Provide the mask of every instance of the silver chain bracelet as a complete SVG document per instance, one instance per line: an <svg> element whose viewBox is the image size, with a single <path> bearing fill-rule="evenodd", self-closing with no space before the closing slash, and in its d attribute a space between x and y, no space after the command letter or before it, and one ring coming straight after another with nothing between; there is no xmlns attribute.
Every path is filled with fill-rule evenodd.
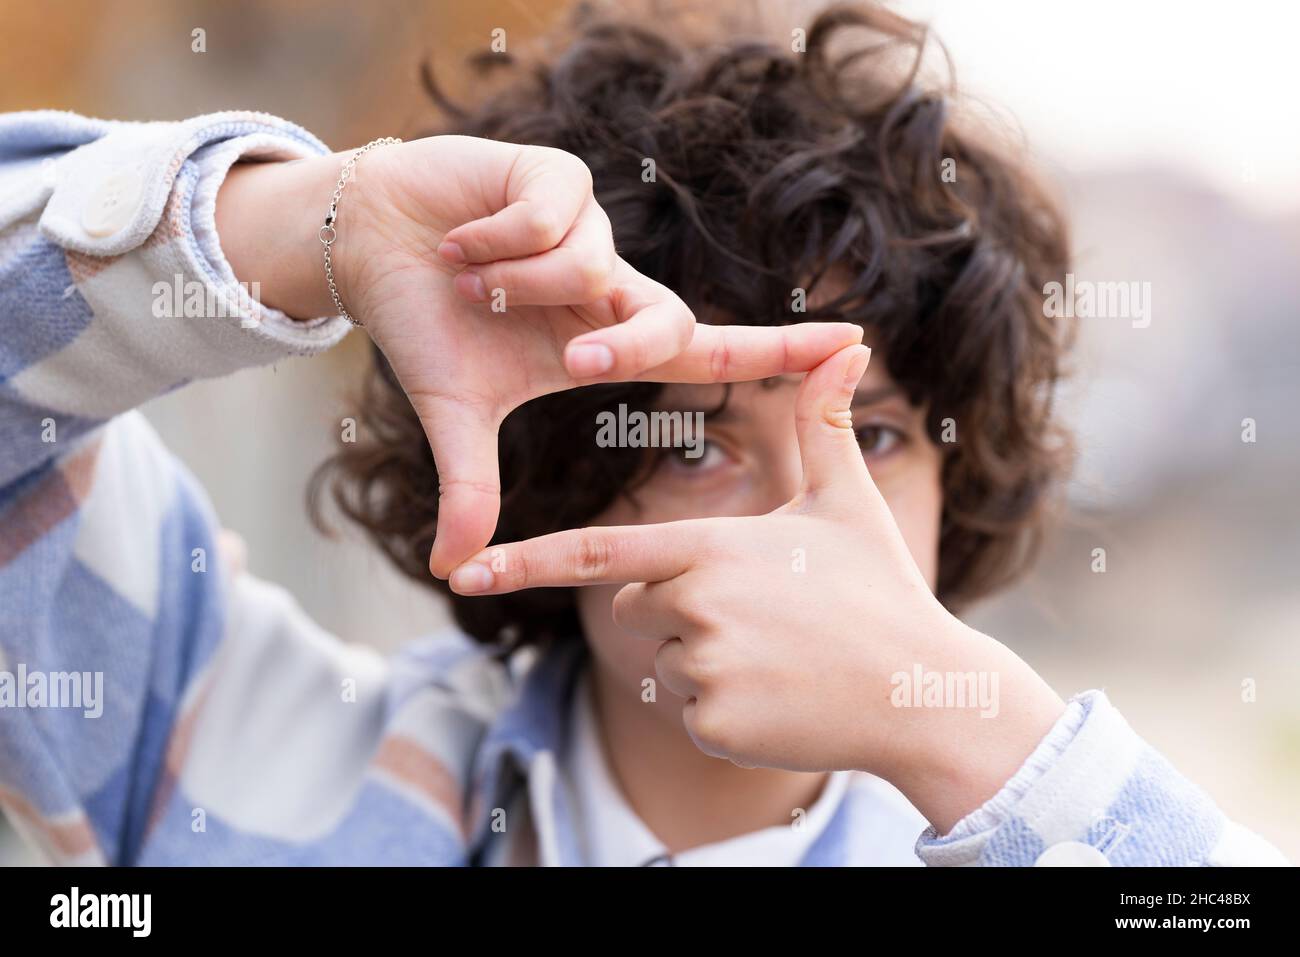
<svg viewBox="0 0 1300 957"><path fill-rule="evenodd" d="M362 323L355 319L344 306L338 292L332 266L332 258L331 247L338 237L335 226L338 204L343 190L349 179L354 173L357 162L361 156L375 147L400 144L402 139L394 137L384 137L372 141L355 152L343 166L338 182L332 196L329 208L324 224L317 233L324 248L325 273L331 295L339 314L354 326L361 327Z"/></svg>

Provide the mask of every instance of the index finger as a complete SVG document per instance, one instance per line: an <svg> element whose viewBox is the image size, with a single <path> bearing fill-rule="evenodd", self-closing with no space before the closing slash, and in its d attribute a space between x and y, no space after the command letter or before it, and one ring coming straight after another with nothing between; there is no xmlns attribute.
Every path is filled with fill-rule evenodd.
<svg viewBox="0 0 1300 957"><path fill-rule="evenodd" d="M688 570L700 533L701 520L682 521L642 526L600 526L557 532L521 542L489 547L453 571L448 581L453 591L467 595L503 594L534 587L563 587L668 580Z"/></svg>
<svg viewBox="0 0 1300 957"><path fill-rule="evenodd" d="M638 376L638 380L703 384L756 380L789 373L809 372L830 355L862 341L864 328L854 323L807 321L784 326L770 327L695 323L691 342L678 355Z"/></svg>
<svg viewBox="0 0 1300 957"><path fill-rule="evenodd" d="M573 338L566 351L604 344L616 356L613 365L596 377L584 377L583 384L598 381L651 381L702 384L762 379L785 374L811 371L828 356L863 340L863 328L855 323L810 321L772 327L696 323L687 307L666 289L662 298L639 304L628 320Z"/></svg>

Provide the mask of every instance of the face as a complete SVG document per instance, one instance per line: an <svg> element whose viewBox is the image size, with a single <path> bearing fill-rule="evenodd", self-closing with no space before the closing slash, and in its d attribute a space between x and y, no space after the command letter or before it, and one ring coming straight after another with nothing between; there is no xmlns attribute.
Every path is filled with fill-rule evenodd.
<svg viewBox="0 0 1300 957"><path fill-rule="evenodd" d="M703 443L692 442L693 448L646 450L656 456L649 479L635 489L633 502L625 495L589 523L611 525L648 524L703 517L760 515L774 510L794 497L800 485L802 470L795 428L795 397L802 375L733 385L724 406L725 386L666 385L656 407L665 411L704 411ZM853 409L854 424L870 474L889 506L916 563L933 590L936 581L941 510L941 453L924 430L924 410L912 406L886 373L884 360L876 353L859 385ZM596 664L617 684L634 691L645 677L653 676L657 643L638 640L623 634L612 619L612 602L620 586L592 586L578 590L578 609ZM677 709L656 709L671 718Z"/></svg>

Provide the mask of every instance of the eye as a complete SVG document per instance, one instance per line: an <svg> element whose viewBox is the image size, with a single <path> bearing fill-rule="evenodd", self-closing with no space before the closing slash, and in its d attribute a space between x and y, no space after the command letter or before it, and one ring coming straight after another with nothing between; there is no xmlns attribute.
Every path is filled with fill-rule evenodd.
<svg viewBox="0 0 1300 957"><path fill-rule="evenodd" d="M706 439L695 447L677 447L662 450L661 463L677 472L696 473L704 473L725 465L729 457L720 444Z"/></svg>
<svg viewBox="0 0 1300 957"><path fill-rule="evenodd" d="M871 458L881 458L893 452L905 439L904 434L899 430L890 426L878 423L874 423L861 427L855 431L864 456Z"/></svg>

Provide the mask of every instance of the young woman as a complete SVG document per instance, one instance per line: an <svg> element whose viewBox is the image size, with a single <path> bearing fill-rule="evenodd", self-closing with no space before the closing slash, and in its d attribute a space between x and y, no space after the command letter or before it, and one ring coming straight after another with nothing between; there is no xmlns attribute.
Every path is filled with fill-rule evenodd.
<svg viewBox="0 0 1300 957"><path fill-rule="evenodd" d="M964 625L953 612L1022 571L1065 458L1049 401L1069 331L1043 315L1042 286L1068 267L1061 219L1025 171L948 116L948 100L897 68L899 51L920 55L921 31L872 7L833 10L810 23L799 51L628 20L586 20L447 134L332 156L306 132L262 114L222 114L175 124L119 124L39 112L0 119L0 542L0 671L27 676L0 712L0 806L57 861L117 863L750 864L1172 864L1281 862L1135 735L1100 691L1063 700L1005 645ZM283 592L213 561L218 527L200 490L132 408L192 379L328 348L348 331L345 308L378 347L357 435L319 480L409 575L449 595L462 633L414 643L391 662L322 633ZM597 442L600 414L702 412L705 440L686 449ZM58 699L73 677L104 680L97 718ZM177 316L177 284L222 307ZM332 241L329 285L317 237ZM238 282L259 283L260 302L240 295Z"/></svg>

